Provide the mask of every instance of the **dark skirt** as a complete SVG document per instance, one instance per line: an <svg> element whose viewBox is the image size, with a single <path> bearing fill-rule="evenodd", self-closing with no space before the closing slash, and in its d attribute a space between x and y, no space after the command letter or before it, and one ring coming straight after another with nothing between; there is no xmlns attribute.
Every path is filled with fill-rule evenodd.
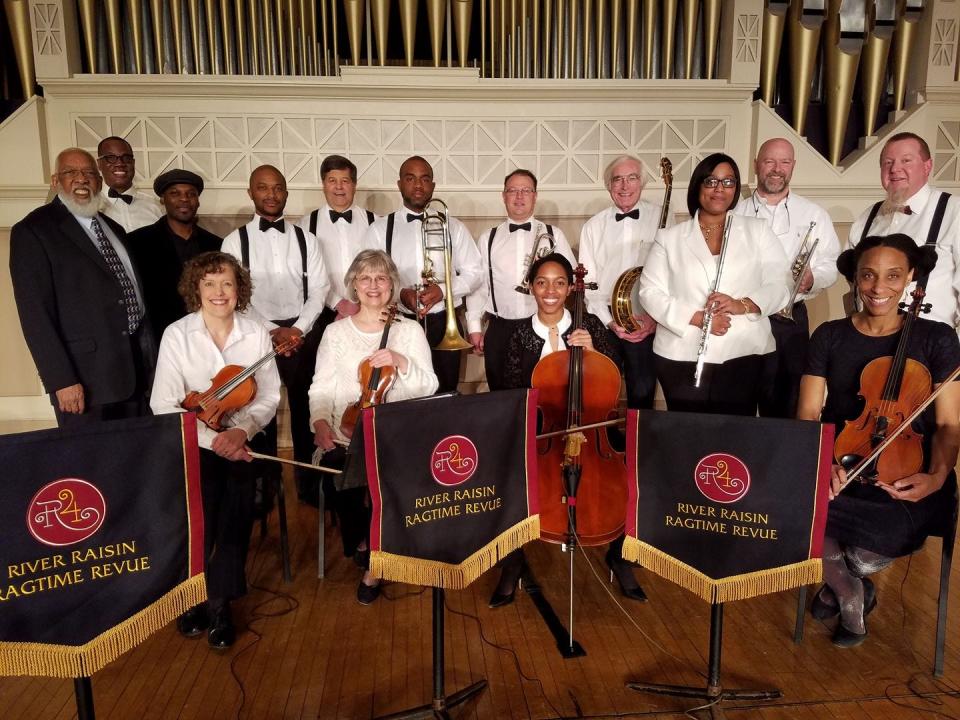
<svg viewBox="0 0 960 720"><path fill-rule="evenodd" d="M955 502L956 474L952 470L942 488L916 503L893 500L883 489L854 482L829 504L825 536L836 539L841 545L858 547L890 557L898 557L910 554L920 548L928 535L940 533L952 514Z"/></svg>

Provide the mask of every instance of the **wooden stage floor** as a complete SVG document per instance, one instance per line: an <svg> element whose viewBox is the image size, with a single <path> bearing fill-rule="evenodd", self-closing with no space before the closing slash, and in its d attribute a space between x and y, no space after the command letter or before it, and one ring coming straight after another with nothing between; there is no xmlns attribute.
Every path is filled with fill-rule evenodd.
<svg viewBox="0 0 960 720"><path fill-rule="evenodd" d="M327 526L327 577L316 579L316 510L289 500L294 581L282 583L275 512L263 542L255 530L250 562L251 593L235 607L240 633L233 650L220 655L208 649L204 640L181 639L172 624L92 678L98 720L261 718L368 718L427 703L431 694L431 592L393 583L375 604L364 608L354 598L360 571L341 554L337 532ZM464 591L447 592L447 692L485 678L489 686L477 697L452 712L454 718L502 720L508 718L679 718L698 702L645 695L624 688L628 680L704 685L710 607L684 590L643 571L640 577L651 601L643 605L621 598L628 617L610 599L599 548L577 557L575 591L577 601L576 632L588 655L564 661L530 597L521 591L513 605L491 611L486 604L496 578L490 572ZM940 540L933 539L908 562L905 558L878 577L879 607L870 617L868 642L853 650L834 649L829 640L831 628L809 619L803 644L792 643L796 591L728 604L725 615L722 682L725 688L781 688L784 697L768 704L724 703L725 716L734 720L960 718L960 586L955 568L944 679L931 678L939 564ZM35 678L1 678L0 717L37 720L76 717L72 681ZM528 551L534 572L558 615L566 619L567 585L566 559L555 546L536 543ZM588 557L603 581L590 572Z"/></svg>

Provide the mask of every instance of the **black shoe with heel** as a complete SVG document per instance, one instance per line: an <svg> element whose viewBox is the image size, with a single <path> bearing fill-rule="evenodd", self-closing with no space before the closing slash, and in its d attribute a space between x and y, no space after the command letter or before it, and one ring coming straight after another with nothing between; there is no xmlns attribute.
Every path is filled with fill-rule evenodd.
<svg viewBox="0 0 960 720"><path fill-rule="evenodd" d="M498 608L512 603L522 575L527 567L525 557L520 550L505 557L501 566L501 574L495 590L488 603L489 608Z"/></svg>
<svg viewBox="0 0 960 720"><path fill-rule="evenodd" d="M627 598L640 602L646 602L648 598L642 588L636 580L633 574L632 564L620 557L612 547L607 550L605 561L610 571L610 581L616 578L622 593Z"/></svg>

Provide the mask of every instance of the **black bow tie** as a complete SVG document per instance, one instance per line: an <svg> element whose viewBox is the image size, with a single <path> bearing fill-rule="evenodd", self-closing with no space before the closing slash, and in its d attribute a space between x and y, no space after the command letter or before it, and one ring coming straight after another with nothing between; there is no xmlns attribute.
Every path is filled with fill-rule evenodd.
<svg viewBox="0 0 960 720"><path fill-rule="evenodd" d="M422 214L407 213L406 218L407 222L411 222L417 220L423 221L424 215Z"/></svg>
<svg viewBox="0 0 960 720"><path fill-rule="evenodd" d="M134 198L131 194L127 194L121 193L117 191L113 188L108 188L108 197L113 198L118 198L125 202L128 205L132 204Z"/></svg>
<svg viewBox="0 0 960 720"><path fill-rule="evenodd" d="M526 223L519 224L509 223L509 232L514 232L518 230L530 231L531 227L531 222L524 222Z"/></svg>
<svg viewBox="0 0 960 720"><path fill-rule="evenodd" d="M639 210L640 209L636 208L626 213L615 213L615 221L619 222L626 218L630 218L634 220L639 220Z"/></svg>
<svg viewBox="0 0 960 720"><path fill-rule="evenodd" d="M261 217L260 219L259 228L261 232L265 232L271 228L276 230L280 233L285 233L285 223L282 218L273 222Z"/></svg>
<svg viewBox="0 0 960 720"><path fill-rule="evenodd" d="M341 218L345 219L347 223L352 223L352 209L343 212L339 212L329 208L329 214L331 223L335 223Z"/></svg>

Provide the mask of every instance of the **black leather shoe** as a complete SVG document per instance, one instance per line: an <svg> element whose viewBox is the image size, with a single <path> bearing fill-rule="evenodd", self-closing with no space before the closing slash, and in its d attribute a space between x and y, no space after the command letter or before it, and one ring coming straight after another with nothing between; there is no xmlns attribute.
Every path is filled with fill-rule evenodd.
<svg viewBox="0 0 960 720"><path fill-rule="evenodd" d="M846 628L841 621L836 628L832 638L832 642L835 646L843 648L850 648L855 647L863 643L867 636L866 625L863 633L855 633Z"/></svg>
<svg viewBox="0 0 960 720"><path fill-rule="evenodd" d="M826 620L839 615L839 605L835 603L830 603L826 602L822 599L823 593L827 590L827 586L823 584L814 597L810 607L811 616L818 620ZM868 578L862 578L864 597L864 617L870 614L877 604L877 595L875 586L872 580Z"/></svg>
<svg viewBox="0 0 960 720"><path fill-rule="evenodd" d="M210 625L209 609L206 603L202 603L194 606L177 618L176 622L179 633L185 637L195 637L207 630Z"/></svg>
<svg viewBox="0 0 960 720"><path fill-rule="evenodd" d="M225 603L221 607L213 611L211 625L208 631L207 638L209 646L214 649L221 650L227 649L234 644L236 637L236 632L232 620L229 602Z"/></svg>
<svg viewBox="0 0 960 720"><path fill-rule="evenodd" d="M370 605L379 597L381 590L379 582L374 586L367 585L361 580L357 589L357 599L360 604L365 605Z"/></svg>
<svg viewBox="0 0 960 720"><path fill-rule="evenodd" d="M507 605L513 602L520 579L527 567L525 557L520 550L506 556L503 560L501 566L501 573L496 587L488 603L488 607L495 608Z"/></svg>
<svg viewBox="0 0 960 720"><path fill-rule="evenodd" d="M492 594L488 603L488 608L497 608L511 604L514 600L516 588L516 584L514 587L509 593L501 593L496 591Z"/></svg>
<svg viewBox="0 0 960 720"><path fill-rule="evenodd" d="M605 556L605 561L610 571L612 576L616 578L622 593L627 598L640 602L646 602L648 598L642 588L636 580L633 574L632 564L613 553L612 549L609 548Z"/></svg>

